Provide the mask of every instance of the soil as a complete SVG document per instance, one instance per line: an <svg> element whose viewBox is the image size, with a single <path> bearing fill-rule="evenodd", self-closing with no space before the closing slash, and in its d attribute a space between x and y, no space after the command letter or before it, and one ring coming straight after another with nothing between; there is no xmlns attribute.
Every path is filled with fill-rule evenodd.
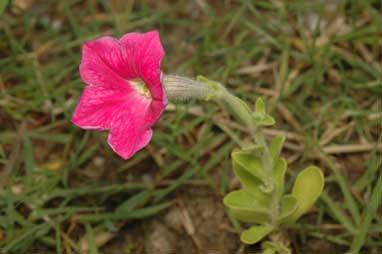
<svg viewBox="0 0 382 254"><path fill-rule="evenodd" d="M176 199L176 205L149 221L137 223L124 229L122 235L108 243L104 248L105 253L112 254L128 253L141 254L145 253L156 254L229 254L236 253L240 246L238 235L229 231L230 225L220 198L208 188L194 188L181 191Z"/></svg>

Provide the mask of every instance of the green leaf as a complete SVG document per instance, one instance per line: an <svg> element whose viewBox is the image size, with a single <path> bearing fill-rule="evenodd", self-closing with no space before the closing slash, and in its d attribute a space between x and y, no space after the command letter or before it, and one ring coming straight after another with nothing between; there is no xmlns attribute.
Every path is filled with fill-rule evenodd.
<svg viewBox="0 0 382 254"><path fill-rule="evenodd" d="M224 199L223 200L224 204L230 208L237 208L251 211L268 213L268 205L270 200L268 198L260 197L259 199L259 197L244 189L240 190L234 191L226 195Z"/></svg>
<svg viewBox="0 0 382 254"><path fill-rule="evenodd" d="M260 180L251 174L247 171L242 169L242 168L234 166L234 171L236 176L239 180L243 186L245 188L252 191L256 191L259 190L259 186L262 184Z"/></svg>
<svg viewBox="0 0 382 254"><path fill-rule="evenodd" d="M270 225L263 225L259 226L253 226L246 230L242 232L240 238L243 243L248 244L254 244L258 242L274 230L274 227Z"/></svg>
<svg viewBox="0 0 382 254"><path fill-rule="evenodd" d="M245 189L241 189L243 190L234 191L225 196L223 200L224 204L231 210L233 216L239 220L243 222L252 223L265 223L270 221L269 204L271 199L271 195L265 195L259 191L255 192L251 192Z"/></svg>
<svg viewBox="0 0 382 254"><path fill-rule="evenodd" d="M257 144L251 144L247 145L241 148L241 150L245 152L254 154L254 155L258 154L262 154L264 150L264 146Z"/></svg>
<svg viewBox="0 0 382 254"><path fill-rule="evenodd" d="M266 126L271 126L275 124L275 120L270 115L266 114L262 122L261 121L261 125Z"/></svg>
<svg viewBox="0 0 382 254"><path fill-rule="evenodd" d="M292 214L296 210L298 206L297 203L297 198L290 194L282 197L281 202L281 213L279 217L279 221L282 222L283 222L283 220Z"/></svg>
<svg viewBox="0 0 382 254"><path fill-rule="evenodd" d="M239 221L246 223L256 223L260 224L269 223L271 222L271 218L269 213L262 213L256 212L240 209L230 208L230 211L232 215L233 216Z"/></svg>
<svg viewBox="0 0 382 254"><path fill-rule="evenodd" d="M252 114L255 125L264 126L270 126L275 124L275 120L269 115L265 113L262 113L256 112Z"/></svg>
<svg viewBox="0 0 382 254"><path fill-rule="evenodd" d="M295 181L292 191L292 195L296 197L298 202L298 207L288 219L288 220L293 221L297 220L299 217L308 211L322 193L324 186L324 177L322 172L320 168L314 166L310 166L299 173Z"/></svg>
<svg viewBox="0 0 382 254"><path fill-rule="evenodd" d="M272 249L267 249L263 251L262 254L276 254L277 253L276 250Z"/></svg>
<svg viewBox="0 0 382 254"><path fill-rule="evenodd" d="M287 163L285 159L283 158L279 158L276 163L274 171L275 176L275 180L276 190L279 196L281 196L282 195L284 191L285 175L287 167Z"/></svg>
<svg viewBox="0 0 382 254"><path fill-rule="evenodd" d="M259 97L256 101L256 107L255 105L256 113L264 114L266 113L265 108L265 104L261 97Z"/></svg>
<svg viewBox="0 0 382 254"><path fill-rule="evenodd" d="M280 154L285 140L285 136L276 136L276 137L272 139L270 146L270 153L274 161Z"/></svg>
<svg viewBox="0 0 382 254"><path fill-rule="evenodd" d="M268 253L288 254L291 254L291 250L290 250L285 246L284 246L282 242L277 242L265 241L264 243L263 241L261 245L264 252L263 254ZM269 252L265 252L265 250L269 250Z"/></svg>
<svg viewBox="0 0 382 254"><path fill-rule="evenodd" d="M243 171L247 172L261 181L263 181L265 177L263 168L262 167L262 163L261 161L252 151L248 150L234 150L232 153L233 168L237 174L237 176L244 186L244 183L248 179L245 179L246 175L245 173L243 177L245 178L239 177L243 175ZM244 180L244 181L243 183L242 180Z"/></svg>
<svg viewBox="0 0 382 254"><path fill-rule="evenodd" d="M255 111L252 115L255 123L256 125L265 126L270 126L275 124L275 120L269 115L266 112L265 104L263 100L260 98L259 97L256 101L256 104Z"/></svg>

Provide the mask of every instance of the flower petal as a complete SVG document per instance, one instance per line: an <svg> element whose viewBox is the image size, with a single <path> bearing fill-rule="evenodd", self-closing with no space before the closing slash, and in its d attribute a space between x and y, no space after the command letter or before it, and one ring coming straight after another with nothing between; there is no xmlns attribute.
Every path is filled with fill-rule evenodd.
<svg viewBox="0 0 382 254"><path fill-rule="evenodd" d="M120 45L119 41L111 37L107 36L92 41L86 42L83 47L82 52L82 58L80 68L80 74L83 81L89 85L99 85L117 89L128 84L124 81L127 79L133 79L137 77L137 73L133 71L133 67L125 62L126 57L124 49Z"/></svg>
<svg viewBox="0 0 382 254"><path fill-rule="evenodd" d="M135 153L148 144L152 136L151 123L146 122L146 115L149 113L148 110L150 106L150 101L138 95L130 98L127 103L125 101L124 109L120 109L125 113L121 114L118 114L113 120L110 133L108 138L108 142L115 152L125 159L131 158Z"/></svg>
<svg viewBox="0 0 382 254"><path fill-rule="evenodd" d="M146 121L146 115L149 114L150 101L134 92L130 92L120 93L114 90L96 86L86 87L74 113L72 118L72 122L83 129L90 129L95 130L110 129L108 140L109 144L115 152L123 158L127 159L134 155L139 150L148 144L152 136L151 124Z"/></svg>
<svg viewBox="0 0 382 254"><path fill-rule="evenodd" d="M116 128L111 131L108 137L108 142L114 152L115 152L124 159L128 159L132 157L136 152L140 150L147 145L150 141L152 137L152 130L150 129L146 130L142 132L138 132L131 129L127 131L126 129Z"/></svg>
<svg viewBox="0 0 382 254"><path fill-rule="evenodd" d="M153 100L163 100L165 97L164 89L161 83L161 78L160 63L164 56L164 50L160 41L159 34L156 30L142 34L143 33L129 33L123 36L120 40L120 42L126 53L126 57L130 60L129 65L134 66L134 70L141 78L145 82L149 89Z"/></svg>
<svg viewBox="0 0 382 254"><path fill-rule="evenodd" d="M73 114L72 118L72 122L78 126L84 129L96 129L94 130L110 129L112 125L113 119L116 115L117 111L125 104L125 101L132 92L128 91L127 87L126 85L126 89L117 90L109 89L108 87L100 86L87 86L84 90L82 94L79 102Z"/></svg>
<svg viewBox="0 0 382 254"><path fill-rule="evenodd" d="M150 91L152 99L152 103L150 106L149 112L146 116L146 122L151 124L158 120L168 102L167 97L162 82L162 74L160 70L160 64L165 53L160 41L159 34L157 31L152 31L147 33L129 33L123 36L120 40L120 42L126 53L126 57L130 60L129 66L134 66L134 70L145 83Z"/></svg>

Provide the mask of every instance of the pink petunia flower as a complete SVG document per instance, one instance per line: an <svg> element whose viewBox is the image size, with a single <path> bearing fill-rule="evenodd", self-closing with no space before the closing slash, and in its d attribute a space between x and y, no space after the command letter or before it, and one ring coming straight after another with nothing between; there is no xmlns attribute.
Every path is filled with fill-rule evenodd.
<svg viewBox="0 0 382 254"><path fill-rule="evenodd" d="M162 74L160 68L160 63L165 54L157 31L152 31L147 33L128 33L118 40L108 36L87 42L83 45L80 72L82 80L87 84L72 117L72 122L83 129L92 130L109 130L108 142L114 151L124 159L128 159L150 142L152 135L152 127L159 118L167 104L167 97L162 82Z"/></svg>

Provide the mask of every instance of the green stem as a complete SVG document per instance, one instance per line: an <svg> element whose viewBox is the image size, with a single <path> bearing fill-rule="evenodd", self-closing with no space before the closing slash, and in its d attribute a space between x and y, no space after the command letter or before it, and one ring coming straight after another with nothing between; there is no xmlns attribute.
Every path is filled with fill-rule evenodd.
<svg viewBox="0 0 382 254"><path fill-rule="evenodd" d="M233 95L224 88L221 89L225 89L223 91L218 98L225 106L230 112L231 114L248 127L250 133L255 143L257 143L262 145L263 141L261 139L261 135L256 135L256 129L258 129L254 122L252 117L251 112L247 105L243 103L240 99Z"/></svg>
<svg viewBox="0 0 382 254"><path fill-rule="evenodd" d="M277 227L277 220L279 216L279 210L280 198L276 191L275 185L274 174L274 164L273 159L270 154L269 146L261 130L261 126L257 125L253 117L252 112L248 106L240 99L232 94L224 87L220 84L216 82L211 84L212 81L208 81L209 86L213 85L214 89L217 91L217 95L215 99L221 100L228 110L240 121L248 127L251 135L255 143L263 147L263 151L262 160L263 168L267 177L263 184L263 192L272 192L271 210L272 224Z"/></svg>
<svg viewBox="0 0 382 254"><path fill-rule="evenodd" d="M253 118L252 113L247 105L240 99L229 92L222 86L223 91L219 97L219 98L226 106L231 113L248 127L252 137L255 143L258 144L264 148L264 152L262 160L263 160L263 165L264 169L269 177L273 176L274 165L273 160L271 157L268 144L261 130L261 126L257 126Z"/></svg>

